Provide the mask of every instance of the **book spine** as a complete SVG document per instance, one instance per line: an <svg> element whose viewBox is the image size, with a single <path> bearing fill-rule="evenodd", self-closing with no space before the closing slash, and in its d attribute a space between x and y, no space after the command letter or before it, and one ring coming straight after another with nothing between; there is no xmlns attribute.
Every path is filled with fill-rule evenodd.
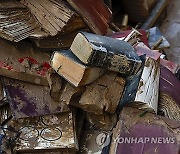
<svg viewBox="0 0 180 154"><path fill-rule="evenodd" d="M139 70L141 66L141 62L137 61L133 59L128 58L126 55L118 54L113 53L115 52L110 51L106 48L101 45L97 44L99 43L91 43L92 49L93 47L93 52L91 56L89 61L89 65L99 67L112 71L118 72L124 74L130 75L135 73Z"/></svg>

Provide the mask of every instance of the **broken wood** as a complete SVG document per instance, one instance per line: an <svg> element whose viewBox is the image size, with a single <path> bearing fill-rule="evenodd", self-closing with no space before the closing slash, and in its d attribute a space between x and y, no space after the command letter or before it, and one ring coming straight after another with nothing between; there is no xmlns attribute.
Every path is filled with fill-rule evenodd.
<svg viewBox="0 0 180 154"><path fill-rule="evenodd" d="M125 38L133 31L131 30L128 30L124 31L113 33L107 36L121 40L125 40L123 39ZM142 29L140 29L136 30L140 33L135 33L137 34L136 37L140 39L140 41L144 43L146 46L150 46L148 44L148 40L147 36L146 31Z"/></svg>
<svg viewBox="0 0 180 154"><path fill-rule="evenodd" d="M82 62L90 66L94 66L99 67L113 71L129 75L137 72L141 66L141 62L142 63L140 59L135 52L134 49L129 43L115 39L103 36L93 34L89 33L81 32L82 33L78 33L73 42L70 49Z"/></svg>
<svg viewBox="0 0 180 154"><path fill-rule="evenodd" d="M144 68L142 74L139 84L137 92L135 98L134 102L136 103L132 104L132 106L136 107L136 105L138 109L142 109L148 111L157 113L158 104L159 86L160 71L159 60L156 61L150 58L147 58L145 62Z"/></svg>
<svg viewBox="0 0 180 154"><path fill-rule="evenodd" d="M115 112L120 100L124 89L125 81L122 77L118 77L116 73L110 72L112 73L109 72L98 79L91 84L87 86L85 91L81 96L80 100L79 101L79 107L86 111L91 112L95 114L103 114L104 112L113 113Z"/></svg>
<svg viewBox="0 0 180 154"><path fill-rule="evenodd" d="M77 87L83 85L89 84L96 80L97 79L102 75L104 74L105 70L102 69L97 67L88 67L81 62L70 50L60 50L62 51L54 52L51 58L51 65L54 70L60 75L72 84Z"/></svg>
<svg viewBox="0 0 180 154"><path fill-rule="evenodd" d="M86 23L94 33L104 35L107 33L107 29L108 29L112 14L110 10L108 8L104 3L103 0L94 1L90 0L85 0L87 1L81 0L67 0L70 5L80 14Z"/></svg>
<svg viewBox="0 0 180 154"><path fill-rule="evenodd" d="M116 127L113 131L113 133L110 150L109 153L113 154L126 153L132 153L132 151L136 153L154 153L155 151L160 154L163 153L169 153L178 154L180 149L179 142L179 134L180 122L159 116L149 113L144 113L144 111L131 108L125 107L121 113L119 119L120 119Z"/></svg>

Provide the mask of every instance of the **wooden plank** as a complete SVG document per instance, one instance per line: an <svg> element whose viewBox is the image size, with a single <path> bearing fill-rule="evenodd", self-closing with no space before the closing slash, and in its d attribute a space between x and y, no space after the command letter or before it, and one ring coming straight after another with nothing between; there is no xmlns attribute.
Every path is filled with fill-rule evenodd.
<svg viewBox="0 0 180 154"><path fill-rule="evenodd" d="M58 74L52 73L54 74L51 74L50 78L52 78L51 82L52 82L50 86L50 94L51 98L57 101L59 101L61 92L62 90L63 84L63 80Z"/></svg>
<svg viewBox="0 0 180 154"><path fill-rule="evenodd" d="M69 49L74 39L78 32L77 31L73 31L75 32L72 32L68 34L59 34L53 37L54 36L50 36L43 38L32 37L31 40L35 43L37 47L43 49L53 51L51 50L57 49L55 50L64 49ZM83 31L85 30L83 29L82 29Z"/></svg>
<svg viewBox="0 0 180 154"><path fill-rule="evenodd" d="M134 49L129 43L115 39L107 37L89 33L83 32L79 33L78 33L73 42L70 48L73 53L84 63L90 66L99 67L113 71L129 75L133 74L137 72L141 66L141 60L137 54L136 54Z"/></svg>
<svg viewBox="0 0 180 154"><path fill-rule="evenodd" d="M75 105L76 102L78 102L81 95L85 90L85 87L81 86L79 87L75 87L69 83L66 83L64 86L64 88L61 94L60 99L64 103L68 105Z"/></svg>

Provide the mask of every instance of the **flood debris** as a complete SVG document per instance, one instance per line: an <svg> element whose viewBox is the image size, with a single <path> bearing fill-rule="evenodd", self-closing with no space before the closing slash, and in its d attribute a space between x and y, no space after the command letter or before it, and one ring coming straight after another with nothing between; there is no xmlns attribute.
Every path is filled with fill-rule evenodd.
<svg viewBox="0 0 180 154"><path fill-rule="evenodd" d="M178 148L179 142L179 130L180 122L175 120L173 121L167 118L161 117L154 114L148 113L141 117L140 116L144 111L139 110L131 108L125 107L121 113L119 119L119 121L116 127L113 131L113 135L111 144L110 149L110 153L116 153L114 154L123 153L131 153L132 150L137 152L138 153L147 153L145 152L152 153L178 153L179 151L179 146ZM138 144L139 146L135 145Z"/></svg>
<svg viewBox="0 0 180 154"><path fill-rule="evenodd" d="M89 0L3 0L0 3L0 153L5 154L107 154L159 153L179 154L180 150L180 99L179 90L180 82L178 78L179 65L166 58L166 50L171 45L161 33L156 24L158 17L164 11L166 0L153 0L149 1L145 0L127 1L103 0L94 1Z"/></svg>
<svg viewBox="0 0 180 154"><path fill-rule="evenodd" d="M31 13L29 9L17 1L11 0L6 0L8 1L2 0L0 6L0 35L1 33L0 37L11 41L18 42L28 37L33 34L41 30L39 29L41 28L36 21L36 20L32 14Z"/></svg>

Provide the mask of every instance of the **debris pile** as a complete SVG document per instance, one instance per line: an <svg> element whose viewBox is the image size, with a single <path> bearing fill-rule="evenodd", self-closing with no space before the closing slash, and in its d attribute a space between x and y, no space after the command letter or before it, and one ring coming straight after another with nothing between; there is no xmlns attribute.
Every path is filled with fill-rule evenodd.
<svg viewBox="0 0 180 154"><path fill-rule="evenodd" d="M175 75L180 67L176 64L167 60L163 50L171 46L157 27L145 29L131 28L125 24L119 26L112 22L112 5L109 9L102 0L96 2L89 0L85 1L81 0L23 0L19 1L13 0L3 0L0 4L0 88L0 153L10 154L41 153L65 154L86 153L107 153L111 154L118 153L153 153L160 153L177 154L180 150L180 142L179 138L180 130L180 100L179 91L180 81ZM149 2L147 11L139 19L150 14L153 7L156 9L162 2L156 3L156 0ZM128 9L127 1L123 1ZM130 18L136 19L131 13Z"/></svg>

